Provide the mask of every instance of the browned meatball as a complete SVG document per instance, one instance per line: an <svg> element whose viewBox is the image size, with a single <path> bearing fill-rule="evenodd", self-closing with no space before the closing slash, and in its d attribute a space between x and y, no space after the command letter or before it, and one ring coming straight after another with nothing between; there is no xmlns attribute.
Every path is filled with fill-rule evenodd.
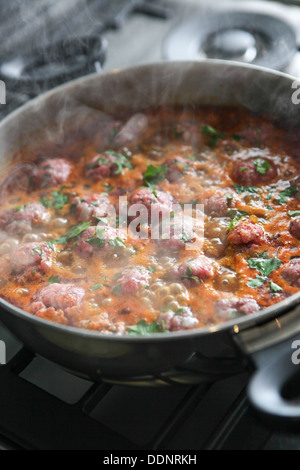
<svg viewBox="0 0 300 470"><path fill-rule="evenodd" d="M234 179L239 183L245 186L253 186L267 183L275 179L277 175L277 169L274 164L270 161L264 158L257 157L245 160L239 161L235 167L233 174Z"/></svg>
<svg viewBox="0 0 300 470"><path fill-rule="evenodd" d="M68 178L70 174L71 170L71 164L67 160L60 158L56 158L54 159L47 159L33 169L31 176L31 180L34 185L42 188L59 185L65 182Z"/></svg>
<svg viewBox="0 0 300 470"><path fill-rule="evenodd" d="M249 221L241 221L236 227L230 231L228 235L227 240L229 244L237 246L248 245L253 244L260 245L266 242L264 229L260 225L253 223Z"/></svg>

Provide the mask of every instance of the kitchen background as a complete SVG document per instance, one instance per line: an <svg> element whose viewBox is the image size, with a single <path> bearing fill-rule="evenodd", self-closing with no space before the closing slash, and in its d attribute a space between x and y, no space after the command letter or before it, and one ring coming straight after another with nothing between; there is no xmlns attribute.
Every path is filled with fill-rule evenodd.
<svg viewBox="0 0 300 470"><path fill-rule="evenodd" d="M88 73L162 60L197 60L207 56L241 60L250 63L257 63L282 70L300 77L300 2L239 1L145 0L16 0L10 2L0 0L0 79L5 81L7 96L6 105L0 105L0 118L38 94L56 85ZM52 363L29 352L0 325L0 339L6 343L7 365L0 366L0 448L5 449L165 449L170 450L183 449L300 449L300 434L286 432L275 425L271 427L261 422L249 406L246 394L248 372L221 380L215 376L210 384L154 387L128 387L123 384L94 384L64 371ZM154 376L151 385L163 380Z"/></svg>

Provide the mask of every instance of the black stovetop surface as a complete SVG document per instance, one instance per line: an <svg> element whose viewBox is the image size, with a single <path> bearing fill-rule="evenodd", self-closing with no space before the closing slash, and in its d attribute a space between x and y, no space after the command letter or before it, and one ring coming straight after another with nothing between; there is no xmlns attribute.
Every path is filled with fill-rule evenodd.
<svg viewBox="0 0 300 470"><path fill-rule="evenodd" d="M7 364L0 367L0 449L50 449L145 450L260 449L300 449L300 433L291 434L263 423L250 407L247 398L247 385L250 377L247 372L212 384L195 386L129 387L104 383L95 384L66 372L56 365L27 351L5 328L0 325L0 340L6 343ZM86 36L102 36L105 46L106 60L95 61L95 70L100 71L145 62L162 60L162 42L183 11L182 3L171 0L164 1L108 0L25 0L21 2L10 2L0 0L0 19L1 65L12 58L25 56L34 50L43 55L45 49L56 42L69 38L78 43ZM49 86L42 84L24 89L19 82L7 81L7 105L0 105L0 118L38 93ZM185 3L184 13L190 3L202 5L202 1ZM90 69L81 73L94 71Z"/></svg>
<svg viewBox="0 0 300 470"><path fill-rule="evenodd" d="M246 392L249 375L245 373L207 385L191 386L136 387L113 385L105 383L95 384L87 380L75 376L49 361L27 351L5 328L0 327L0 336L6 345L7 365L0 365L0 449L29 449L134 450L158 451L219 450L300 449L300 436L296 433L291 433L269 426L262 422L249 405Z"/></svg>

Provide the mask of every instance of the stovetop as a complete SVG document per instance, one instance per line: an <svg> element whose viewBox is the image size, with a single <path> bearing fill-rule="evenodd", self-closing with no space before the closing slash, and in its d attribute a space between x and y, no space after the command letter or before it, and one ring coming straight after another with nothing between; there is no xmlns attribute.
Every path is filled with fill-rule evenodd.
<svg viewBox="0 0 300 470"><path fill-rule="evenodd" d="M196 386L130 387L105 383L96 384L73 375L45 359L31 353L0 324L0 339L6 346L6 364L0 365L0 449L45 449L158 450L247 449L300 449L300 434L291 434L262 422L249 405L246 392L249 376L247 372L214 383ZM95 71L100 73L116 68L171 59L168 47L186 20L197 17L203 22L213 14L232 10L238 6L239 10L272 15L281 21L285 20L295 37L295 49L289 61L281 68L287 72L300 77L300 53L296 51L300 41L300 6L289 6L267 1L218 1L214 2L201 0L71 0L25 0L21 2L7 2L0 0L0 39L1 43L0 66L0 78L6 83L6 105L0 105L0 118L38 94L71 78ZM246 57L252 51L250 37ZM246 53L239 50L234 53Z"/></svg>

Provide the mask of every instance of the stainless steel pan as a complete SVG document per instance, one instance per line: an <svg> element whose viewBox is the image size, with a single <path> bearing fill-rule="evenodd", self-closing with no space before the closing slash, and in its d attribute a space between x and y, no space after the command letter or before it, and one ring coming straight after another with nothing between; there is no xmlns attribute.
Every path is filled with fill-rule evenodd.
<svg viewBox="0 0 300 470"><path fill-rule="evenodd" d="M31 350L76 373L96 381L102 380L117 383L150 384L169 383L174 384L207 382L251 368L254 373L249 389L249 396L255 406L267 415L285 418L292 422L300 419L300 406L289 400L288 394L282 391L300 369L292 363L292 342L300 333L300 293L279 304L254 315L213 327L191 331L142 337L114 337L51 323L33 316L0 300L0 317L2 322ZM42 95L13 113L0 124L0 169L4 175L9 163L20 147L32 151L47 140L60 140L71 131L78 132L85 126L100 124L104 113L116 114L125 111L133 112L152 105L175 104L208 104L241 106L253 111L266 112L282 120L290 126L300 123L300 107L292 102L294 78L284 74L266 69L234 63L211 60L197 63L182 62L154 64L88 76L69 83Z"/></svg>

